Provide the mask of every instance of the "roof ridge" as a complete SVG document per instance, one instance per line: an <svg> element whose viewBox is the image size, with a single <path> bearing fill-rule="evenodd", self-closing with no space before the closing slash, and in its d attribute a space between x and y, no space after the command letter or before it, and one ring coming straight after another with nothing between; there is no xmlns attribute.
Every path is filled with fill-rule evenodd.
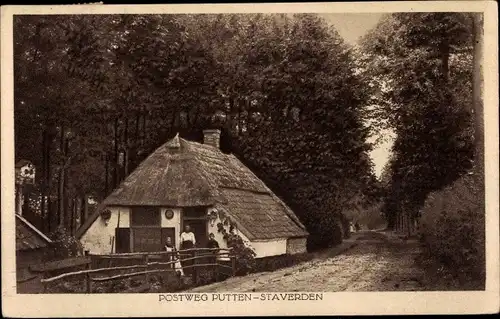
<svg viewBox="0 0 500 319"><path fill-rule="evenodd" d="M180 139L189 144L195 144L195 146L202 146L209 147L213 149L218 149L213 146L201 143L196 141L184 139L185 138L180 138Z"/></svg>

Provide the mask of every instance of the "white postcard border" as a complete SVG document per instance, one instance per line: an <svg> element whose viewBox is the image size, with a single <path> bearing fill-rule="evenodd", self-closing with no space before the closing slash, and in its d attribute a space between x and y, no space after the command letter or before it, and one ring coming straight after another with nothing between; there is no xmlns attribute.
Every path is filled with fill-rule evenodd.
<svg viewBox="0 0 500 319"><path fill-rule="evenodd" d="M499 256L498 153L498 22L496 2L470 1L417 1L411 2L316 3L312 4L301 3L217 5L139 5L115 6L103 5L47 6L2 6L1 17L1 84L1 145L2 269L2 307L4 316L15 317L88 317L147 316L244 315L273 315L410 314L450 314L498 312L500 307ZM14 14L70 14L195 13L310 12L324 13L345 12L358 13L440 11L484 12L485 45L484 50L484 93L486 196L486 219L487 273L486 290L478 292L347 292L323 293L323 301L283 301L261 300L225 302L179 302L159 301L159 294L101 294L81 295L67 294L45 295L18 295L15 289L15 248L14 205L14 179L13 98L13 41L12 18Z"/></svg>

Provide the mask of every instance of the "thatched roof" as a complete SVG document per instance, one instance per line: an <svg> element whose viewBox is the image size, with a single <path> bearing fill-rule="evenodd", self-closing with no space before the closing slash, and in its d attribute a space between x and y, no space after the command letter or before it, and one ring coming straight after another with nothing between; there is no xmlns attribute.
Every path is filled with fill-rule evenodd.
<svg viewBox="0 0 500 319"><path fill-rule="evenodd" d="M16 251L32 250L35 249L47 247L47 245L52 242L48 237L39 230L24 218L16 213L16 218L15 222L16 228Z"/></svg>
<svg viewBox="0 0 500 319"><path fill-rule="evenodd" d="M241 231L251 240L308 236L307 232L294 213L257 177L233 155L222 153L219 149L212 146L185 140L177 136L157 149L135 169L103 203L106 206L154 206L177 207L212 206L223 207L236 221L241 227ZM81 236L95 219L98 215L98 211L77 231L77 236Z"/></svg>

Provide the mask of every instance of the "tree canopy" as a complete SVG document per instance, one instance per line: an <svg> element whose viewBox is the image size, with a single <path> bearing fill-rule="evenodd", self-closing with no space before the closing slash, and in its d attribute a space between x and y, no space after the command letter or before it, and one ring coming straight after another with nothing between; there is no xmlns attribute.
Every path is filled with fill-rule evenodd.
<svg viewBox="0 0 500 319"><path fill-rule="evenodd" d="M234 153L243 161L295 210L312 234L311 246L328 245L340 240L343 205L357 196L376 196L378 186L368 154L372 146L367 141L371 129L366 123L370 91L366 90L367 78L360 75L356 51L345 43L333 27L314 14L229 14L223 15L131 15L15 16L15 114L16 158L28 158L38 167L37 186L42 194L38 214L46 217L41 228L51 230L55 222L73 230L84 217L81 211L89 194L101 200L150 153L178 132L184 137L201 141L203 128L222 128L222 150Z"/></svg>
<svg viewBox="0 0 500 319"><path fill-rule="evenodd" d="M389 191L386 200L386 211L390 227L394 225L395 212L407 204L416 211L421 206L429 193L450 184L471 167L473 152L473 131L471 111L472 59L472 34L470 20L466 13L399 13L385 16L375 28L364 37L361 44L366 75L371 78L371 85L374 89L372 101L382 122L393 129L397 136L392 149L392 157L387 171L390 175Z"/></svg>

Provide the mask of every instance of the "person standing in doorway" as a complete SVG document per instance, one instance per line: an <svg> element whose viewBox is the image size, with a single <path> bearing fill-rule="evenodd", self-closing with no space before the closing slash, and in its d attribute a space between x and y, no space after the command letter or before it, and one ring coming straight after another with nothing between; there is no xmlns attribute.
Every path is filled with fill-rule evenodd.
<svg viewBox="0 0 500 319"><path fill-rule="evenodd" d="M191 230L191 228L189 225L185 225L185 230L181 233L180 238L180 249L183 250L194 248L196 244L196 239L194 234ZM194 256L195 255L191 252L192 253L183 253L184 258L181 258L181 263L185 273L188 275L192 275L192 267L188 267L192 265L193 265L193 259L189 260L185 260L185 259L190 258Z"/></svg>

